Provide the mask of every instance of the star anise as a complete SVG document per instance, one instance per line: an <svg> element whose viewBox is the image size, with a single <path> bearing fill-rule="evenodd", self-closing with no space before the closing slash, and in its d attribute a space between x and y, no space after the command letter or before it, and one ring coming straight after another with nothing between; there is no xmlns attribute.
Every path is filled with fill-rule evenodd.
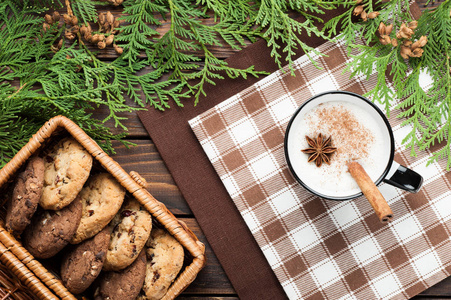
<svg viewBox="0 0 451 300"><path fill-rule="evenodd" d="M309 162L315 161L317 167L321 166L323 162L330 164L330 159L329 155L335 152L337 148L330 146L331 140L331 136L323 141L323 137L320 132L318 136L315 140L307 136L306 135L306 139L310 147L300 151L307 154L311 154L308 159L308 163Z"/></svg>

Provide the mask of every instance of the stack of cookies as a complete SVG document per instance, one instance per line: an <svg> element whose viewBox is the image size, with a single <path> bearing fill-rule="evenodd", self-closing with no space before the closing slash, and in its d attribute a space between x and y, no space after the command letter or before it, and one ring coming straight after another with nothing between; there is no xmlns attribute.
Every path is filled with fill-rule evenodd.
<svg viewBox="0 0 451 300"><path fill-rule="evenodd" d="M74 294L80 294L90 290L94 299L161 299L165 294L181 269L184 261L184 250L181 244L164 229L153 226L151 215L137 200L130 196L110 173L92 172L93 158L73 137L63 139L38 155L29 159L24 169L16 178L11 198L8 202L5 222L7 229L20 236L24 247L36 258L45 259L53 257L58 254L61 258L60 276L67 289Z"/></svg>

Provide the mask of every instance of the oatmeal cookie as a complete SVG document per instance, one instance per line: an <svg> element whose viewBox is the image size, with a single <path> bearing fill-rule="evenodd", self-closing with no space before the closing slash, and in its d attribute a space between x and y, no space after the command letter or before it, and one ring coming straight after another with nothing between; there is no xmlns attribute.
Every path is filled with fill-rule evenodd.
<svg viewBox="0 0 451 300"><path fill-rule="evenodd" d="M44 179L44 160L39 157L32 157L28 162L24 171L18 175L15 184L11 198L7 205L6 220L6 229L20 233L30 224L32 216L36 211L43 191Z"/></svg>
<svg viewBox="0 0 451 300"><path fill-rule="evenodd" d="M63 283L70 292L76 294L81 293L88 288L101 272L106 255L110 238L110 229L107 227L90 239L86 240L79 244L73 247L71 251L66 254L63 258L61 266L61 278Z"/></svg>
<svg viewBox="0 0 451 300"><path fill-rule="evenodd" d="M144 298L154 300L161 299L166 293L171 284L175 279L182 267L184 258L184 251L182 245L166 231L162 229L153 229L147 244L147 259L146 276L143 288L146 297Z"/></svg>
<svg viewBox="0 0 451 300"><path fill-rule="evenodd" d="M80 197L77 197L70 205L60 210L56 211L51 210L47 211L42 210L33 217L30 225L25 230L22 236L24 247L36 258L48 258L53 256L66 246L69 242L76 230L80 221L82 212L82 205Z"/></svg>
<svg viewBox="0 0 451 300"><path fill-rule="evenodd" d="M95 235L103 229L113 218L120 208L123 202L125 194L125 190L113 176L108 173L102 173L94 175L90 178L80 193L83 205L82 219L78 228L71 241L72 244L76 244Z"/></svg>
<svg viewBox="0 0 451 300"><path fill-rule="evenodd" d="M39 204L45 209L58 210L70 204L75 198L82 188L89 176L92 165L92 157L73 137L63 139L54 146L50 151L45 154L44 161L45 166L44 179L44 189Z"/></svg>
<svg viewBox="0 0 451 300"><path fill-rule="evenodd" d="M115 217L112 222L114 229L111 238L104 266L104 270L110 271L113 270L115 271L123 269L130 265L134 261L145 245L151 233L152 224L151 215L140 205L136 199L129 198L120 211Z"/></svg>
<svg viewBox="0 0 451 300"><path fill-rule="evenodd" d="M115 272L116 271L104 272L101 276L99 286L95 296L96 300L106 299L113 300L134 300L140 292L143 285L146 273L146 254L144 248L140 253L135 261L129 266L121 271Z"/></svg>

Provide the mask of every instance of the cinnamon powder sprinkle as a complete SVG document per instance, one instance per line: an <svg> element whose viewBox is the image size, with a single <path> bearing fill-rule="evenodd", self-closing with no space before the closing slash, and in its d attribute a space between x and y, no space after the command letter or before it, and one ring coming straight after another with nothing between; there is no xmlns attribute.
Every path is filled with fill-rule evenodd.
<svg viewBox="0 0 451 300"><path fill-rule="evenodd" d="M360 159L364 159L368 157L370 148L374 142L374 135L358 121L352 112L341 105L328 106L321 108L321 104L314 112L305 118L310 128L314 128L312 133L317 134L321 132L325 136L332 136L332 146L338 149L331 157L332 168L337 169L337 171L344 170L347 162Z"/></svg>

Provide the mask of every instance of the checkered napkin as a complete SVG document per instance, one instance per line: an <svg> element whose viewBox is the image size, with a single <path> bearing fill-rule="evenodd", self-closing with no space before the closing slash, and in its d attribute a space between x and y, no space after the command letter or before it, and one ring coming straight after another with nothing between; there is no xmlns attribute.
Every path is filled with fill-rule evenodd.
<svg viewBox="0 0 451 300"><path fill-rule="evenodd" d="M410 157L410 151L400 144L403 138L411 129L401 126L393 103L390 122L393 128L396 144L395 160L421 174L424 178L424 185L419 193L411 194L386 184L381 184L380 189L394 212L394 222L382 226L366 199L362 197L351 201L339 202L321 199L307 192L293 179L286 165L283 149L284 133L288 122L297 107L313 95L330 90L345 90L363 94L372 88L376 82L375 73L369 81L358 78L349 79L349 75L342 72L348 59L343 43L333 44L328 42L319 47L319 51L329 56L314 58L323 69L318 69L304 56L295 61L296 77L292 77L289 72L276 72L190 121L190 125L268 261L290 299L402 299L412 297L451 274L451 245L450 241L451 221L451 172L446 174L444 160L425 167L431 152L422 150L417 157ZM444 145L437 145L435 150ZM427 78L424 83L427 89Z"/></svg>

